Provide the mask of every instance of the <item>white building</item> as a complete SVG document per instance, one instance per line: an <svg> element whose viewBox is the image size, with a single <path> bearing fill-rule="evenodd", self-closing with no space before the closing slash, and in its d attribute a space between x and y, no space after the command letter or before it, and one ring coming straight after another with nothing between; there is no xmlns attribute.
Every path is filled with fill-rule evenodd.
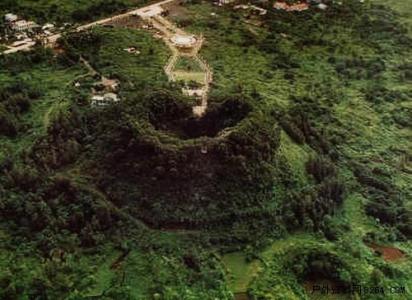
<svg viewBox="0 0 412 300"><path fill-rule="evenodd" d="M39 27L39 25L32 21L20 20L13 23L12 22L11 28L15 31L26 31Z"/></svg>
<svg viewBox="0 0 412 300"><path fill-rule="evenodd" d="M113 104L118 103L120 100L117 94L111 93L107 93L103 95L94 95L92 98L91 105L99 107L100 106L107 106Z"/></svg>
<svg viewBox="0 0 412 300"><path fill-rule="evenodd" d="M55 25L50 23L46 23L42 28L42 30L51 30L55 28Z"/></svg>
<svg viewBox="0 0 412 300"><path fill-rule="evenodd" d="M4 18L6 22L14 22L18 20L18 16L14 14L10 13L9 13L5 15Z"/></svg>
<svg viewBox="0 0 412 300"><path fill-rule="evenodd" d="M227 4L229 4L235 2L235 0L218 0L218 5L221 6Z"/></svg>
<svg viewBox="0 0 412 300"><path fill-rule="evenodd" d="M327 9L328 6L327 5L323 3L319 3L318 6L319 9L323 10Z"/></svg>

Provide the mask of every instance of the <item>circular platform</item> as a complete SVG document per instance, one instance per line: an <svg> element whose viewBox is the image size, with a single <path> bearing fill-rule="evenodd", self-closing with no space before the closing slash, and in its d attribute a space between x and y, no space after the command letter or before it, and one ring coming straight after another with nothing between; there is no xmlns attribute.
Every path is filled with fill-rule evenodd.
<svg viewBox="0 0 412 300"><path fill-rule="evenodd" d="M192 47L196 44L197 40L195 36L191 35L174 35L171 39L171 41L175 46L183 48L188 48Z"/></svg>

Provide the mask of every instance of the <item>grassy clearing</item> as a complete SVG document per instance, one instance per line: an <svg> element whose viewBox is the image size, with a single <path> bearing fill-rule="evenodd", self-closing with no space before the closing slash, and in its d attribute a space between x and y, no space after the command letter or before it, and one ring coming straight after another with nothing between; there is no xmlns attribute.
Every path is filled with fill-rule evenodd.
<svg viewBox="0 0 412 300"><path fill-rule="evenodd" d="M90 289L89 293L89 297L99 297L113 285L113 281L116 277L115 270L112 270L111 267L112 265L121 254L121 252L113 249L108 249L108 255L99 257L96 262L89 261L87 264L96 266L95 274L94 275L95 283Z"/></svg>
<svg viewBox="0 0 412 300"><path fill-rule="evenodd" d="M177 81L181 81L180 80L187 82L194 81L199 83L202 84L204 83L205 73L199 72L192 72L180 71L177 71L173 72Z"/></svg>
<svg viewBox="0 0 412 300"><path fill-rule="evenodd" d="M248 262L245 254L241 252L235 252L226 254L222 257L222 261L226 268L229 274L228 287L233 293L241 293L246 292L249 285L258 272L260 264L258 260L253 260L252 262Z"/></svg>
<svg viewBox="0 0 412 300"><path fill-rule="evenodd" d="M68 108L69 104L69 101L66 101L61 99L60 101L55 101L49 108L44 115L43 120L43 126L46 130L54 120L59 113L60 112L64 111Z"/></svg>
<svg viewBox="0 0 412 300"><path fill-rule="evenodd" d="M294 178L299 182L300 186L305 186L308 180L307 175L305 169L305 164L309 159L311 155L314 155L314 151L311 149L302 145L298 145L292 141L288 135L284 132L282 132L281 139L281 145L279 151L279 155L285 158L293 173Z"/></svg>
<svg viewBox="0 0 412 300"><path fill-rule="evenodd" d="M175 70L180 70L190 72L201 72L203 71L199 64L194 58L188 57L181 57L183 56L179 57L175 66Z"/></svg>
<svg viewBox="0 0 412 300"><path fill-rule="evenodd" d="M347 219L351 227L352 232L351 230L350 234L362 238L366 233L371 232L377 229L377 227L372 218L366 216L364 209L365 199L360 194L354 193L347 196L347 197L344 203L343 209L344 215Z"/></svg>
<svg viewBox="0 0 412 300"><path fill-rule="evenodd" d="M94 67L105 76L113 78L119 78L127 85L143 88L149 86L161 86L167 83L167 77L164 72L163 68L167 61L170 54L169 51L162 41L154 39L150 33L143 31L119 28L110 29L104 28L96 28L95 31L102 39L101 45L97 54L91 54L90 61ZM129 47L135 47L140 51L140 55L129 54L124 49Z"/></svg>
<svg viewBox="0 0 412 300"><path fill-rule="evenodd" d="M412 2L410 1L388 0L372 0L373 3L385 5L393 9L398 12L400 17L405 24L409 27L410 30L412 30Z"/></svg>
<svg viewBox="0 0 412 300"><path fill-rule="evenodd" d="M7 138L3 136L0 137L0 143L3 147L0 150L0 155L4 155L6 150L14 153L18 153L25 149L29 148L36 138L46 133L46 126L48 123L49 113L55 105L59 105L68 100L72 96L65 86L80 74L86 72L82 68L77 66L67 69L63 69L47 64L42 64L19 74L19 79L25 81L29 82L35 86L39 86L43 92L42 96L31 103L30 110L22 115L21 120L29 128L14 139ZM4 70L1 74L0 85L6 85L17 79L14 75Z"/></svg>
<svg viewBox="0 0 412 300"><path fill-rule="evenodd" d="M271 262L274 257L281 257L286 254L289 249L304 244L309 244L315 241L311 235L307 234L297 234L276 241L259 253L259 259L255 259L248 261L245 252L234 252L226 254L222 257L222 261L228 271L229 277L228 288L234 293L243 293L247 291L253 280L258 278L259 273L263 271L265 266Z"/></svg>
<svg viewBox="0 0 412 300"><path fill-rule="evenodd" d="M128 286L133 287L131 291L132 299L144 299L147 294L147 287L150 286L150 282L151 280L149 276L144 276L145 272L147 274L151 272L149 266L145 263L146 257L140 253L132 251L129 255L126 261L125 276L125 284Z"/></svg>

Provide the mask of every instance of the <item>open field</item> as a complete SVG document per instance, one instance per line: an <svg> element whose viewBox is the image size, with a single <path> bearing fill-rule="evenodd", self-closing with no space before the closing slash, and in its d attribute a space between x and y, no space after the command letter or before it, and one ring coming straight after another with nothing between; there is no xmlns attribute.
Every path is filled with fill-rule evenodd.
<svg viewBox="0 0 412 300"><path fill-rule="evenodd" d="M188 57L179 57L174 69L179 70L189 71L198 72L202 71L201 67L199 65L195 59Z"/></svg>
<svg viewBox="0 0 412 300"><path fill-rule="evenodd" d="M200 72L194 72L180 71L178 70L174 72L174 75L177 81L182 80L186 82L194 81L200 83L198 84L202 84L204 81L205 74Z"/></svg>

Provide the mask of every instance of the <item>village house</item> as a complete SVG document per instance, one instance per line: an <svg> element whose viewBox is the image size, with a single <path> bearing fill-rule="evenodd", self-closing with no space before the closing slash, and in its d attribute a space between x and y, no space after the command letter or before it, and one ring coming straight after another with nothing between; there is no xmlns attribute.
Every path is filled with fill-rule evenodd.
<svg viewBox="0 0 412 300"><path fill-rule="evenodd" d="M10 23L13 22L14 22L18 20L18 16L14 14L10 13L6 14L4 17L5 21Z"/></svg>
<svg viewBox="0 0 412 300"><path fill-rule="evenodd" d="M118 103L120 100L117 94L113 93L107 93L103 95L95 95L92 97L91 104L92 106L97 107L107 106L113 104Z"/></svg>
<svg viewBox="0 0 412 300"><path fill-rule="evenodd" d="M218 0L217 4L220 6L233 3L236 1L232 0Z"/></svg>
<svg viewBox="0 0 412 300"><path fill-rule="evenodd" d="M42 30L45 31L49 31L54 29L55 28L54 24L48 23L46 24L43 26L42 25Z"/></svg>
<svg viewBox="0 0 412 300"><path fill-rule="evenodd" d="M15 31L26 31L34 29L39 27L39 25L32 21L20 20L18 21L16 21L11 24L11 29Z"/></svg>

